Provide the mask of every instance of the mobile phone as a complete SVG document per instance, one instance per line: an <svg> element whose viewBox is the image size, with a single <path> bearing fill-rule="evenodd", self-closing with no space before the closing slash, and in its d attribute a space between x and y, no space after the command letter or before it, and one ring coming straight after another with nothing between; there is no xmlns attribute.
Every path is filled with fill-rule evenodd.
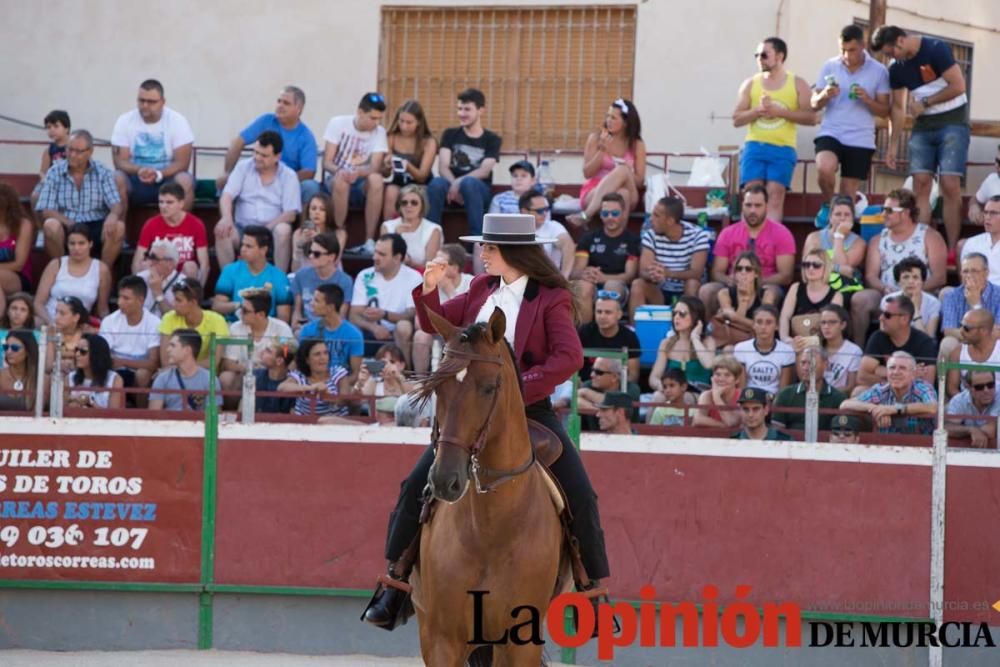
<svg viewBox="0 0 1000 667"><path fill-rule="evenodd" d="M373 359L364 359L363 362L364 367L368 370L371 375L376 376L380 374L384 368L385 362L381 360Z"/></svg>
<svg viewBox="0 0 1000 667"><path fill-rule="evenodd" d="M393 170L397 172L401 172L405 171L404 160L399 157L393 156L392 159Z"/></svg>

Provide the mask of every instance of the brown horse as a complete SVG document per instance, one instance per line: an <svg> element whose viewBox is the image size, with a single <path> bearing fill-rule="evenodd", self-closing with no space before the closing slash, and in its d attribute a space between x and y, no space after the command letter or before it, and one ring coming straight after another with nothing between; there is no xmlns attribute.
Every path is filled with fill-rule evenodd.
<svg viewBox="0 0 1000 667"><path fill-rule="evenodd" d="M529 619L529 611L515 609L528 604L539 611L539 626L556 588L561 556L562 529L541 469L532 452L517 368L512 351L504 338L506 323L504 313L497 308L488 322L460 330L433 312L428 313L435 329L445 338L446 346L441 366L420 388L424 398L435 392L438 430L436 456L428 479L433 496L440 500L432 520L421 532L419 562L411 579L424 663L436 667L461 667L472 653L474 597L468 591L489 591L479 600L482 611L479 637L494 641L507 633L509 628ZM538 666L543 661L541 644L493 644L492 664ZM485 649L479 648L473 661L479 661ZM531 635L522 628L521 639Z"/></svg>

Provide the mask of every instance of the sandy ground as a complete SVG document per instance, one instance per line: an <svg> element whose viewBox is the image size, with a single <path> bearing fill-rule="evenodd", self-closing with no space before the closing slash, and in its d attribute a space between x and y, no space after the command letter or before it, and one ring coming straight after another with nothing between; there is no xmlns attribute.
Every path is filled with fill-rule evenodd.
<svg viewBox="0 0 1000 667"><path fill-rule="evenodd" d="M421 660L413 658L385 658L361 655L343 656L307 656L288 654L222 651L183 651L89 652L50 652L15 650L11 651L0 651L0 663L5 667L238 667L373 667L417 667L423 664ZM562 663L553 663L553 667L561 667Z"/></svg>

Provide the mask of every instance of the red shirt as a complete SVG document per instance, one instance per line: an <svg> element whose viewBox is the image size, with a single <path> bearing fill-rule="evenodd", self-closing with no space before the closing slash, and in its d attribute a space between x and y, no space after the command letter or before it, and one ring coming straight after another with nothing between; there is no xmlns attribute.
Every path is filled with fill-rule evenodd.
<svg viewBox="0 0 1000 667"><path fill-rule="evenodd" d="M178 271L187 262L197 262L196 249L208 247L207 233L203 221L187 212L178 227L171 227L161 215L157 215L146 222L141 230L138 245L148 250L154 242L165 239L173 242L178 251Z"/></svg>

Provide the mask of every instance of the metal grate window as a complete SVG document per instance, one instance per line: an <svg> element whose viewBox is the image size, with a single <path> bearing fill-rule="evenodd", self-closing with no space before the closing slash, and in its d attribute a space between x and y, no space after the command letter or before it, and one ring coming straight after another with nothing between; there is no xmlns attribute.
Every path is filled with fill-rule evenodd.
<svg viewBox="0 0 1000 667"><path fill-rule="evenodd" d="M466 87L480 88L488 98L484 126L503 135L505 150L581 150L588 134L598 127L610 102L620 96L632 98L636 31L636 8L621 6L584 6L536 8L459 8L383 7L378 86L388 100L391 112L409 97L421 101L435 135L456 124L454 95Z"/></svg>

